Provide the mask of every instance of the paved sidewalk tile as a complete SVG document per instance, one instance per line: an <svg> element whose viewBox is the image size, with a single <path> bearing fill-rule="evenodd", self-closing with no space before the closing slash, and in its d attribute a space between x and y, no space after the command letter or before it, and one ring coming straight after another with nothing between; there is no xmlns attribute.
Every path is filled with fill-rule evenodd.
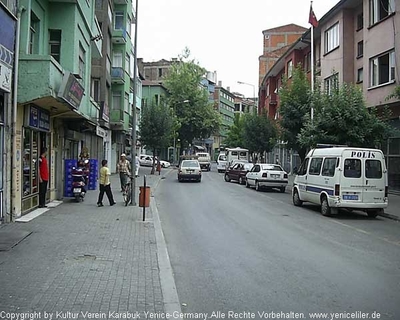
<svg viewBox="0 0 400 320"><path fill-rule="evenodd" d="M59 317L83 319L83 312L92 312L109 317L109 312L130 312L132 317L135 312L146 312L164 312L164 306L159 274L156 238L151 212L147 208L146 221L142 223L142 209L135 206L124 206L117 176L112 175L112 186L116 205L110 207L105 195L104 207L96 207L98 190L88 192L84 202L76 203L67 199L63 204L48 211L28 223L13 223L5 226L0 229L33 232L10 251L0 252L0 311L19 313L26 312L41 312L40 318L45 318L45 312L52 313L54 320L57 311ZM147 183L153 187L159 182L160 177L150 176ZM139 179L137 186L142 185Z"/></svg>

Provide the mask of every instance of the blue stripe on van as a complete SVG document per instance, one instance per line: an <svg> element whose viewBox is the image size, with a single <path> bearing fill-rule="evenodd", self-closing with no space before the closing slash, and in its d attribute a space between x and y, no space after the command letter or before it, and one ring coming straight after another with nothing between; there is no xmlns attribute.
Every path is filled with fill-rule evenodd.
<svg viewBox="0 0 400 320"><path fill-rule="evenodd" d="M306 189L306 191L318 193L322 193L320 192L325 191L328 195L332 196L334 195L334 191L333 189L329 189L317 187L311 186L307 186Z"/></svg>

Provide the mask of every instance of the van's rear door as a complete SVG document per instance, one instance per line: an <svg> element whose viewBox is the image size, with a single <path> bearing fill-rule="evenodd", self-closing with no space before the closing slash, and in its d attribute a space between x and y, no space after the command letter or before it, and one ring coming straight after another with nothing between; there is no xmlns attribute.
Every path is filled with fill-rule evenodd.
<svg viewBox="0 0 400 320"><path fill-rule="evenodd" d="M368 158L364 159L364 174L363 203L384 203L385 191L386 182L385 175L385 163L382 154L378 153L376 158Z"/></svg>

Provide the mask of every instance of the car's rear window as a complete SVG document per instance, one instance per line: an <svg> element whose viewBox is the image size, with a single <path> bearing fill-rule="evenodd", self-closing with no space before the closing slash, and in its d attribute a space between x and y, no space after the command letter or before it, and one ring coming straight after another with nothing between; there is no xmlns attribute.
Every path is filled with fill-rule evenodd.
<svg viewBox="0 0 400 320"><path fill-rule="evenodd" d="M366 160L366 164L365 171L366 178L373 179L378 179L382 178L382 170L381 161L379 160Z"/></svg>
<svg viewBox="0 0 400 320"><path fill-rule="evenodd" d="M361 176L361 160L357 159L345 159L344 166L344 176L350 178L360 178Z"/></svg>
<svg viewBox="0 0 400 320"><path fill-rule="evenodd" d="M206 157L209 155L206 153L198 153L196 154L200 157Z"/></svg>
<svg viewBox="0 0 400 320"><path fill-rule="evenodd" d="M262 169L265 170L283 171L283 169L278 165L262 165Z"/></svg>
<svg viewBox="0 0 400 320"><path fill-rule="evenodd" d="M184 167L199 167L199 165L198 161L188 160L184 161L183 161L181 166Z"/></svg>

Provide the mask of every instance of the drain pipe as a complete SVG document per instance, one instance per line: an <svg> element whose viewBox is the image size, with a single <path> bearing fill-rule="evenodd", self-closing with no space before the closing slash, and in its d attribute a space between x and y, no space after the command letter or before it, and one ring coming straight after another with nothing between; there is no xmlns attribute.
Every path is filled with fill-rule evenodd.
<svg viewBox="0 0 400 320"><path fill-rule="evenodd" d="M17 112L17 102L18 86L19 54L20 36L21 16L22 12L26 10L24 6L18 7L17 16L16 37L15 41L14 64L13 91L11 115L12 122L11 125L11 169L12 167L11 174L10 186L11 192L10 215L10 222L14 222L15 220L16 188L16 183L13 178L15 174L16 170L16 158L15 160L17 150L16 149L16 134Z"/></svg>

